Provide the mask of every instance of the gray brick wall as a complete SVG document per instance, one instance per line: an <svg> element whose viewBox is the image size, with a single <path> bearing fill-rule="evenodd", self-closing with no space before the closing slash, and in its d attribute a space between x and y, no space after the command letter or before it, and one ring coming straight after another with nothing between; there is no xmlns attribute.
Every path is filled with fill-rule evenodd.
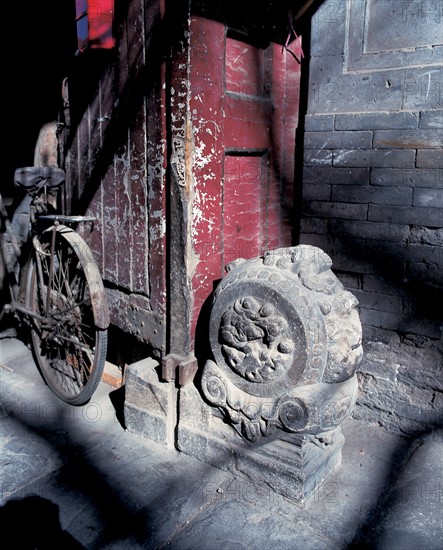
<svg viewBox="0 0 443 550"><path fill-rule="evenodd" d="M378 16L394 17L393 12L380 3L343 24L348 16L342 2L326 0L313 19L310 59L310 81L308 85L308 111L305 118L303 192L300 242L320 246L332 257L335 271L342 281L358 297L367 352L360 373L361 396L356 411L357 418L378 421L389 429L410 433L424 428L432 420L442 417L443 393L435 379L443 379L442 329L443 325L443 102L443 56L436 57L437 46L427 52L420 46L422 24L440 29L443 19L430 18L426 21L409 11L399 20L391 21L393 28L404 28L407 49L401 51L391 43L398 35L373 37L371 54L364 47L364 27L376 28ZM331 14L337 17L331 44ZM426 414L419 416L425 404ZM419 364L410 357L420 358Z"/></svg>

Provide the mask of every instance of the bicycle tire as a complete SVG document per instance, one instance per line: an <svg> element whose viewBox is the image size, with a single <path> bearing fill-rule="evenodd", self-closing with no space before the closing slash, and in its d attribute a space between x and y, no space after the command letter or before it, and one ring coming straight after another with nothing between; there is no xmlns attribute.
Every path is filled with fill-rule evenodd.
<svg viewBox="0 0 443 550"><path fill-rule="evenodd" d="M69 404L78 406L86 404L90 400L100 381L104 368L107 350L107 327L109 323L109 315L103 283L98 267L87 244L74 230L62 225L56 227L52 284L50 295L50 312L46 318L48 287L50 272L49 262L53 228L48 229L39 238L39 246L31 254L27 280L27 307L40 317L49 319L49 322L33 317L31 328L31 345L37 366L46 384L58 397ZM41 261L41 271L39 275L37 254Z"/></svg>

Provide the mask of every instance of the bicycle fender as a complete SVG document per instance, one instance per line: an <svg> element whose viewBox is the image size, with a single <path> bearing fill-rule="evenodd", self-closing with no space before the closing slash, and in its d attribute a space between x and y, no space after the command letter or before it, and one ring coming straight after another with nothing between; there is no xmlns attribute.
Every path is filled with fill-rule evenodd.
<svg viewBox="0 0 443 550"><path fill-rule="evenodd" d="M110 315L105 290L100 272L91 250L88 245L81 236L72 229L63 225L58 225L56 230L72 247L75 251L79 259L90 289L91 301L96 326L100 329L107 329L110 323ZM52 226L43 232L46 233L50 232L54 229Z"/></svg>

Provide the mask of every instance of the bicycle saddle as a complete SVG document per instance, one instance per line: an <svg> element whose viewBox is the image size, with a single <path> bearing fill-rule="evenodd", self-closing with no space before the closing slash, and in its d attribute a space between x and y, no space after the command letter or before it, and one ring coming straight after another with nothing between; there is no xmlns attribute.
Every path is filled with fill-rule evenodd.
<svg viewBox="0 0 443 550"><path fill-rule="evenodd" d="M64 183L65 179L65 173L62 169L52 166L46 166L44 167L25 167L16 169L14 176L14 183L19 187L25 188L28 192L46 186L53 188L57 187Z"/></svg>

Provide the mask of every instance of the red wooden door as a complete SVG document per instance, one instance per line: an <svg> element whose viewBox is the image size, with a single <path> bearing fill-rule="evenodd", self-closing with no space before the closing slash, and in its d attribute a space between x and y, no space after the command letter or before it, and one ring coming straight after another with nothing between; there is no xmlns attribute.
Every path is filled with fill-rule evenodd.
<svg viewBox="0 0 443 550"><path fill-rule="evenodd" d="M228 26L215 12L205 17L192 14L194 9L213 8L214 2L132 0L118 17L117 54L102 71L89 70L94 75L101 74L98 90L84 105L77 102L84 89L84 74L89 62L103 57L79 57L80 66L70 82L70 102L79 116L72 117L65 148L69 204L76 213L90 212L99 219L90 235L85 235L99 264L108 293L112 323L150 345L157 355L174 354L188 357L195 345L197 322L216 281L222 278L226 264L239 257L252 258L269 249L291 244L295 135L297 123L300 68L294 57L283 51L281 45L259 42L247 30L248 20ZM298 44L291 48L299 55ZM168 49L158 49L167 41Z"/></svg>
<svg viewBox="0 0 443 550"><path fill-rule="evenodd" d="M67 210L75 214L87 213L97 218L93 226L83 224L77 229L87 241L98 264L105 284L111 316L111 323L139 341L148 344L155 356L166 354L166 247L165 150L164 60L158 57L147 38L161 33L160 24L164 6L162 0L132 0L127 3L118 3L118 38L115 52L98 51L92 47L82 55L76 57L68 80L69 96L69 116L62 139L63 143L64 164L67 174ZM99 18L94 10L113 5L110 0L89 3L97 32L101 23L109 23L109 16ZM126 349L127 357L132 357L132 349ZM151 78L146 79L148 62ZM104 32L103 37L108 45L108 34Z"/></svg>
<svg viewBox="0 0 443 550"><path fill-rule="evenodd" d="M245 34L240 34L221 23L195 16L190 23L190 110L192 133L192 170L193 186L191 231L195 265L192 279L193 309L191 332L192 338L202 305L212 290L214 281L221 278L226 264L237 258L251 258L261 255L266 250L290 245L292 227L295 139L298 118L300 65L277 44L257 44ZM292 49L300 56L300 46L298 42Z"/></svg>

